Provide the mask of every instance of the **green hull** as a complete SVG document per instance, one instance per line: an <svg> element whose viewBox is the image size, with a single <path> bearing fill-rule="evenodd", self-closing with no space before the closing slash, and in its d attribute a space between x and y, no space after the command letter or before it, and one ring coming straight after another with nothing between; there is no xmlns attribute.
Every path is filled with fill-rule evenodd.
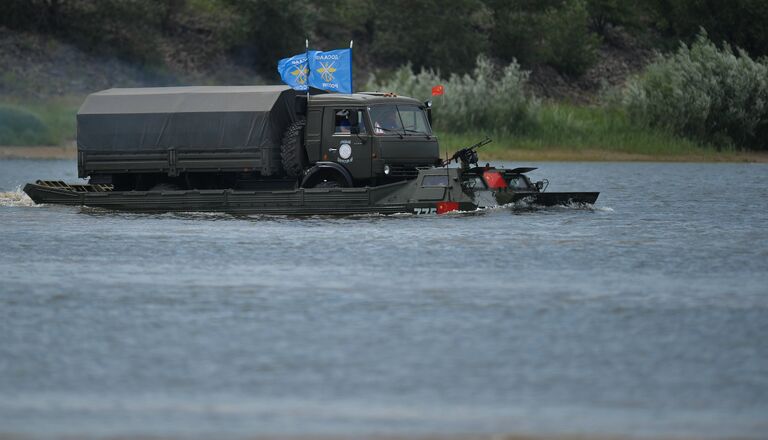
<svg viewBox="0 0 768 440"><path fill-rule="evenodd" d="M552 193L529 191L470 189L460 183L461 170L454 168L434 168L421 170L417 179L373 187L353 188L321 188L272 191L259 191L223 189L219 190L143 191L113 191L109 186L97 185L69 185L62 182L42 181L25 185L24 190L35 203L94 207L112 210L146 212L223 212L237 214L310 215L390 214L403 213L428 214L457 210L466 211L524 201L531 204L552 205L575 203L594 203L599 193ZM448 185L428 186L431 179Z"/></svg>

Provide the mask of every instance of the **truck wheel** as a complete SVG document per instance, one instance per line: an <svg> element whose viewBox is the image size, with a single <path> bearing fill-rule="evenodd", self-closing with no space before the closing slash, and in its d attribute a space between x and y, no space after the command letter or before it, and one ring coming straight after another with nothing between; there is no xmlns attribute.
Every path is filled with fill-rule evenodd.
<svg viewBox="0 0 768 440"><path fill-rule="evenodd" d="M353 186L353 181L347 170L335 163L322 162L307 170L301 182L300 188L343 188Z"/></svg>
<svg viewBox="0 0 768 440"><path fill-rule="evenodd" d="M295 177L300 176L308 162L304 145L304 132L306 120L297 120L290 125L286 130L283 139L281 147L281 157L284 170L288 176Z"/></svg>

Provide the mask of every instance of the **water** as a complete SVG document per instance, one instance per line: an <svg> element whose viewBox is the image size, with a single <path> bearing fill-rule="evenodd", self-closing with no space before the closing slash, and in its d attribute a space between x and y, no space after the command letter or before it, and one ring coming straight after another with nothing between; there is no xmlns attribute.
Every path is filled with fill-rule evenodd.
<svg viewBox="0 0 768 440"><path fill-rule="evenodd" d="M602 194L594 209L494 210L470 215L327 218L243 217L198 213L153 215L108 212L96 209L33 205L15 189L38 178L75 180L73 161L0 161L0 432L46 438L65 435L114 436L150 435L225 438L268 435L448 435L506 433L546 435L585 434L647 437L766 438L768 417L768 166L752 164L640 164L544 163L531 177L551 179L551 190L600 190Z"/></svg>

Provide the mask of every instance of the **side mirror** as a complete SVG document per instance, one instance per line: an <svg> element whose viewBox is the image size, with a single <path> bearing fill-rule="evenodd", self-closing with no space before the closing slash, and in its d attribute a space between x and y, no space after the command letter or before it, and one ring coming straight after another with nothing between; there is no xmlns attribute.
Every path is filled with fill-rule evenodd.
<svg viewBox="0 0 768 440"><path fill-rule="evenodd" d="M424 106L426 111L428 121L431 127L433 125L432 112L432 100L428 100L424 102Z"/></svg>

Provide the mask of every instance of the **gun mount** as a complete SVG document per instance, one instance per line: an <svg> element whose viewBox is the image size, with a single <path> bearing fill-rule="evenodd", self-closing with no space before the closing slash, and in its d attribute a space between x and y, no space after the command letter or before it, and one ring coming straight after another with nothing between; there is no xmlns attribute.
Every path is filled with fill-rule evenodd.
<svg viewBox="0 0 768 440"><path fill-rule="evenodd" d="M455 152L449 159L442 161L442 166L448 166L452 161L461 162L461 169L468 169L473 164L477 164L479 160L477 150L493 141L487 135L484 139L468 147L463 148Z"/></svg>

